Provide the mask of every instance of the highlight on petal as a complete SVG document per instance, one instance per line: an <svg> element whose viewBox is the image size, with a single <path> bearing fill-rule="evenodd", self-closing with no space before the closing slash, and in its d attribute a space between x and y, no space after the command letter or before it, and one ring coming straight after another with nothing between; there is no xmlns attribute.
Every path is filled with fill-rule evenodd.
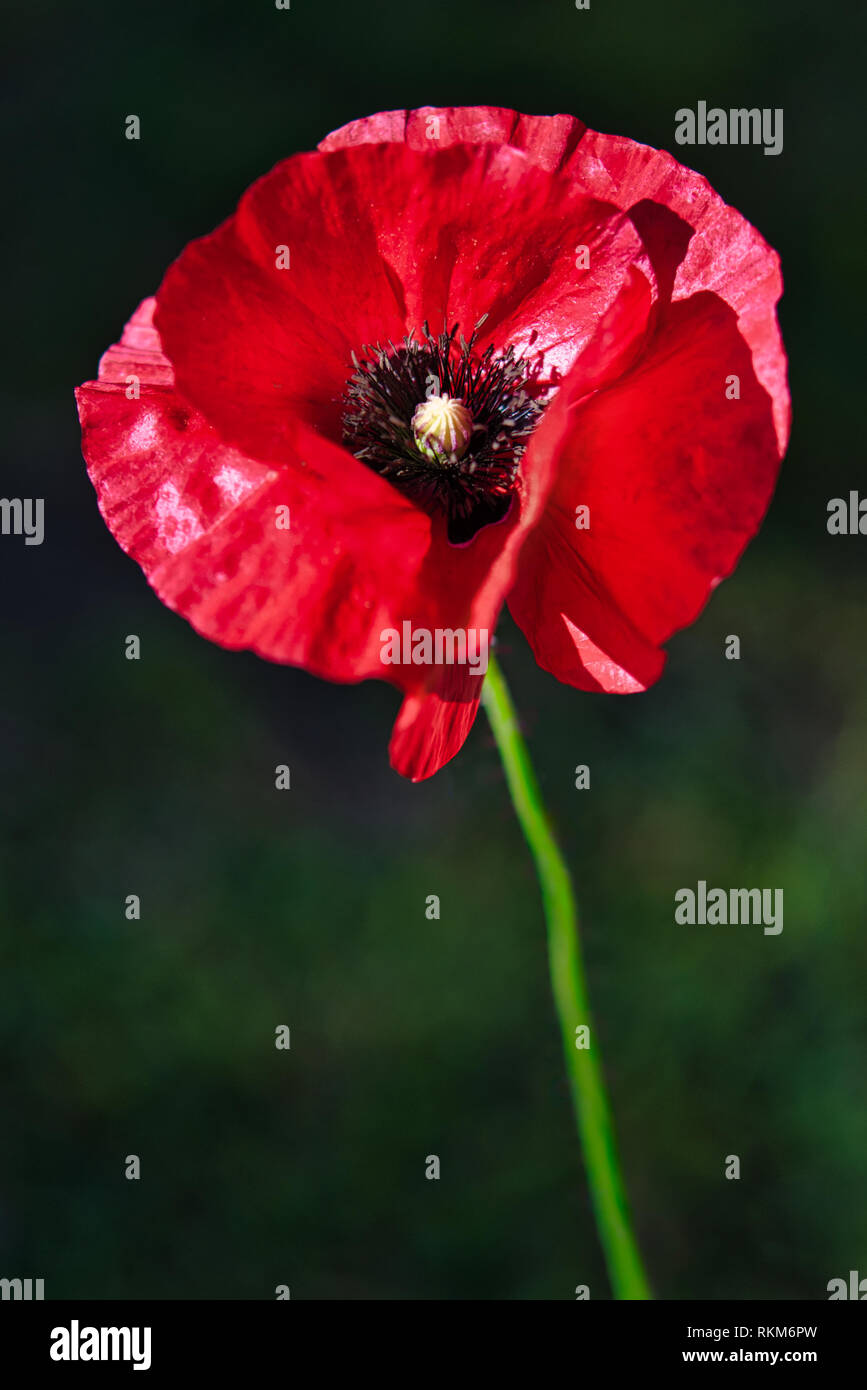
<svg viewBox="0 0 867 1390"><path fill-rule="evenodd" d="M620 667L585 634L564 615L560 616L575 647L581 665L598 685L599 689L612 693L630 694L642 692L648 687Z"/></svg>
<svg viewBox="0 0 867 1390"><path fill-rule="evenodd" d="M108 349L101 359L98 380L79 386L76 395L82 427L82 446L104 519L123 548L143 567L148 576L226 516L242 498L255 493L269 476L268 467L224 445L215 429L180 398L174 388L174 374L153 326L154 298L144 300L126 326L120 343Z"/></svg>

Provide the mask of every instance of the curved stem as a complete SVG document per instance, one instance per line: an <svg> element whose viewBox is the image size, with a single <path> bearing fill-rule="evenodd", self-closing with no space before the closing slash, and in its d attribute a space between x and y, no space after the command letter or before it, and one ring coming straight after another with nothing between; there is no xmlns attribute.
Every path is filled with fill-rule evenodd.
<svg viewBox="0 0 867 1390"><path fill-rule="evenodd" d="M617 1299L647 1299L652 1297L631 1225L618 1159L612 1119L601 1071L597 1038L592 1028L579 942L576 905L570 877L544 809L539 788L505 680L495 659L491 657L481 697L500 753L515 810L536 865L547 924L550 975L561 1032L574 1107L598 1229L614 1294ZM591 1046L578 1048L576 1030L586 1025Z"/></svg>

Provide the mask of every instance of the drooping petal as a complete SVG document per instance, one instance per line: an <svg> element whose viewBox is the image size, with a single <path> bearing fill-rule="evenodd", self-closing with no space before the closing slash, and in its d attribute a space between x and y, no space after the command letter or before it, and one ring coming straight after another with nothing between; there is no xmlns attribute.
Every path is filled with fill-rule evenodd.
<svg viewBox="0 0 867 1390"><path fill-rule="evenodd" d="M405 696L395 724L389 746L391 766L414 782L428 778L459 752L476 718L480 700L482 680L460 667L451 667L437 674L436 683L428 690Z"/></svg>

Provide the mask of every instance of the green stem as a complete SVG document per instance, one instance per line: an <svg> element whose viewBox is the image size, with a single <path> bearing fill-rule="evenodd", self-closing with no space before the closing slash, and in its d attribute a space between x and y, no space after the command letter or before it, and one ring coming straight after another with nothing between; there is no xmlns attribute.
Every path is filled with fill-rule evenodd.
<svg viewBox="0 0 867 1390"><path fill-rule="evenodd" d="M547 817L507 685L495 658L490 658L482 699L498 746L514 807L537 868L548 931L549 969L561 1031L575 1114L599 1233L615 1298L634 1300L652 1297L631 1225L617 1154L613 1123L601 1071L598 1042L592 1027L579 942L576 905L570 877ZM590 1047L576 1047L576 1029L584 1024L589 1030Z"/></svg>

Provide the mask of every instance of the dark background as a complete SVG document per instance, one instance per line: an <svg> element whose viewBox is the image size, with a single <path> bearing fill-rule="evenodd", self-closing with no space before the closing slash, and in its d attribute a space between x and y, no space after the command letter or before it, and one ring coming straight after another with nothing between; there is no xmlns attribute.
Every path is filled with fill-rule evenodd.
<svg viewBox="0 0 867 1390"><path fill-rule="evenodd" d="M159 603L103 525L81 460L72 386L95 375L98 358L186 242L221 221L256 175L353 117L402 106L481 103L580 115L589 125L670 149L706 174L782 254L786 288L780 316L791 362L795 434L766 526L695 626L672 640L666 675L649 694L628 698L580 695L537 670L515 626L503 621L499 648L578 887L594 1007L638 1231L658 1297L825 1298L828 1279L867 1268L865 825L867 702L863 538L827 536L826 501L862 485L864 296L862 60L853 7L790 3L598 0L583 14L569 1L452 0L435 4L295 0L287 13L267 3L32 4L6 13L4 281L3 495L46 497L46 543L2 537L3 657L0 1046L0 1276L44 1277L47 1297L271 1298L281 1282L298 1298L570 1299L578 1282L609 1296L574 1133L549 987L538 891L483 717L459 758L430 782L412 787L388 769L386 745L399 696L383 683L341 688L207 644ZM674 926L673 892L697 882L785 888L785 931ZM784 149L674 146L674 112L697 103L785 108ZM292 792L274 790L274 766L291 765ZM576 763L591 764L591 791L573 789ZM124 919L126 894L141 894L142 922ZM723 659L726 634L741 635L742 661ZM126 634L141 636L142 661L124 660ZM424 1180L426 1154L441 1156L442 1181ZM141 1156L142 1181L125 1181L124 1158ZM278 1023L291 1025L291 1052L272 1045ZM142 117L141 141L123 138L128 113ZM728 1153L741 1155L741 1181L723 1178ZM425 920L427 894L441 895L442 920Z"/></svg>

